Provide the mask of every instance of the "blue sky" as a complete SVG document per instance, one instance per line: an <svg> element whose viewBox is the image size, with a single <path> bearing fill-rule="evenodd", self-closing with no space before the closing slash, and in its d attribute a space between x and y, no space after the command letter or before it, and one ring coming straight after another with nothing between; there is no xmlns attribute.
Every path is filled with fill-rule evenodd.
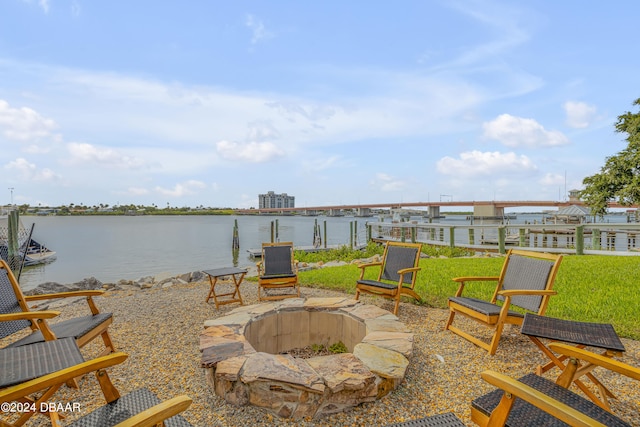
<svg viewBox="0 0 640 427"><path fill-rule="evenodd" d="M458 200L565 200L565 189L581 188L583 178L598 172L606 159L626 146L623 135L613 132L617 116L633 109L632 102L640 96L636 30L640 4L635 1L599 2L565 1L317 1L168 1L0 0L0 166L3 175L0 202L32 205L95 204L138 204L166 206L256 207L259 193L270 191L296 196L296 206Z"/></svg>

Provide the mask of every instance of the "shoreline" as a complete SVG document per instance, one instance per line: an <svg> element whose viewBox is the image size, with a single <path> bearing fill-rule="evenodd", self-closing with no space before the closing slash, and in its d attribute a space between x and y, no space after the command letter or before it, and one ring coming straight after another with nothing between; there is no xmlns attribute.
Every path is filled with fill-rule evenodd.
<svg viewBox="0 0 640 427"><path fill-rule="evenodd" d="M497 354L492 356L453 333L443 330L448 311L402 302L398 316L414 335L414 351L403 383L393 392L378 401L361 405L350 411L319 419L286 420L280 419L260 408L231 406L208 389L204 371L200 366L199 336L205 321L223 316L240 305L233 303L216 310L213 302L204 303L210 286L208 280L143 289L111 290L94 300L102 312L114 312L114 322L109 329L116 348L129 354L128 360L108 371L121 395L142 387L148 387L163 400L185 393L193 399L193 405L182 415L195 426L287 426L384 425L451 411L470 426L470 401L492 389L480 379L480 371L491 369L516 378L533 371L538 364L545 362L544 356L528 339L511 326L506 329ZM614 412L633 425L640 426L637 404L640 400L640 390L634 381L605 373L597 374L620 398L612 402ZM74 402L80 405L80 413L69 414L69 422L102 404L103 400L95 379L91 374L81 381L81 390L63 389L53 397L57 401ZM627 350L621 360L640 367L640 342L622 338ZM88 309L85 301L78 301L61 308L61 319L86 314ZM341 292L302 286L301 297L328 297L349 295ZM257 304L257 285L244 281L240 288L245 305ZM363 295L362 302L392 310L392 301ZM86 358L100 351L102 343L93 342L84 348ZM544 376L555 379L560 371L552 370ZM479 326L478 333L489 331ZM49 421L41 416L39 421Z"/></svg>

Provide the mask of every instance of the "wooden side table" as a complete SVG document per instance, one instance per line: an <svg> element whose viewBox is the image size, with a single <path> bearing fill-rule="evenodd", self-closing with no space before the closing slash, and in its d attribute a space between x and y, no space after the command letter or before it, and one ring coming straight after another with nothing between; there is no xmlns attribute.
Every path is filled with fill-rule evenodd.
<svg viewBox="0 0 640 427"><path fill-rule="evenodd" d="M223 268L207 270L202 271L209 276L210 286L210 290L206 299L206 302L213 298L217 310L221 304L222 305L238 302L242 305L243 303L239 288L248 270L232 267L228 267L227 268ZM234 291L220 294L216 294L215 289L218 279L225 276L231 276L233 280L235 287ZM219 300L218 297L230 297L229 299Z"/></svg>
<svg viewBox="0 0 640 427"><path fill-rule="evenodd" d="M612 325L599 323L581 322L559 319L527 313L524 318L521 328L521 333L528 336L531 340L551 361L538 367L535 372L539 375L556 366L562 370L566 367L564 363L565 356L557 357L545 344L540 338L572 344L579 348L583 348L587 346L602 349L605 356L609 357L620 356L625 349ZM607 399L608 397L615 398L612 392L607 389L590 371L595 367L590 364L585 364L579 368L579 373L574 382L593 402L605 409L611 411ZM599 389L601 398L597 396L582 382L577 378L585 374Z"/></svg>

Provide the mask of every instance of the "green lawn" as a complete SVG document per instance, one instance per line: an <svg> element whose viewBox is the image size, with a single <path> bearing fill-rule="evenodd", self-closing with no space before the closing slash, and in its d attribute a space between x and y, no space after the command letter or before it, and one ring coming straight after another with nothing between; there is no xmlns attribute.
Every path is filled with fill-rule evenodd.
<svg viewBox="0 0 640 427"><path fill-rule="evenodd" d="M620 336L640 340L640 257L628 256L581 256L572 255L564 257L558 273L554 289L559 293L552 297L546 315L571 320L611 323ZM455 293L458 285L450 279L459 276L498 276L503 262L502 258L430 258L421 260L420 265L422 269L418 277L416 289L428 306L446 308L447 298ZM359 275L359 269L354 265L342 266L301 272L299 276L301 285L338 289L355 294L355 283ZM465 289L465 295L489 299L495 287L495 282L468 283Z"/></svg>

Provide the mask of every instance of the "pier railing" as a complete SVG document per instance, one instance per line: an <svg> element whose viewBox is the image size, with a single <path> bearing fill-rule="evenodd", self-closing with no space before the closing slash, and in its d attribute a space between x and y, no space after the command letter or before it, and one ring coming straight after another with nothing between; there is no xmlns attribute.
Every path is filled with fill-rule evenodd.
<svg viewBox="0 0 640 427"><path fill-rule="evenodd" d="M367 223L367 239L372 240L385 240L419 242L431 245L457 247L478 251L486 251L504 253L510 247L517 247L529 250L583 255L592 254L640 255L640 224L616 223L594 223L575 225L555 224L469 225L405 222L398 223L380 222Z"/></svg>

